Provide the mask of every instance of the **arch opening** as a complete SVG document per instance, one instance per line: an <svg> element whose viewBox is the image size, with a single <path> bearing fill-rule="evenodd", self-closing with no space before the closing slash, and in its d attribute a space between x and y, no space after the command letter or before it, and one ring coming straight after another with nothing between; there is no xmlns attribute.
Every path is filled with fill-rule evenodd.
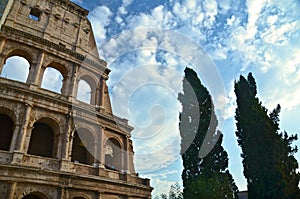
<svg viewBox="0 0 300 199"><path fill-rule="evenodd" d="M10 57L6 59L5 64L2 69L1 73L1 77L17 81L21 82L26 83L29 73L30 67L30 63L25 57L19 56L10 56Z"/></svg>
<svg viewBox="0 0 300 199"><path fill-rule="evenodd" d="M105 156L105 166L107 169L118 170L120 171L122 168L122 151L120 143L115 139L113 138L111 138L107 140L107 141L104 148Z"/></svg>
<svg viewBox="0 0 300 199"><path fill-rule="evenodd" d="M2 150L9 151L12 138L13 134L14 123L12 119L8 116L4 114L0 114L0 130L1 128L0 135L0 150Z"/></svg>
<svg viewBox="0 0 300 199"><path fill-rule="evenodd" d="M81 79L78 84L78 86L77 99L81 101L86 103L91 104L92 95L92 91L91 86L86 80Z"/></svg>
<svg viewBox="0 0 300 199"><path fill-rule="evenodd" d="M53 152L54 146L53 148L54 142L54 130L48 124L41 122L37 122L32 126L34 127L32 131L28 150L28 154L30 154L45 157L50 157L50 158L54 156L54 150Z"/></svg>
<svg viewBox="0 0 300 199"><path fill-rule="evenodd" d="M35 193L31 193L21 198L24 199L47 199L47 197L40 193L36 192Z"/></svg>
<svg viewBox="0 0 300 199"><path fill-rule="evenodd" d="M80 129L79 131L75 131L73 139L72 152L71 157L71 161L76 163L76 162L84 164L91 165L94 163L94 156L92 155L94 152L94 147L93 137L91 136L89 131L85 129Z"/></svg>
<svg viewBox="0 0 300 199"><path fill-rule="evenodd" d="M21 199L42 199L42 198L38 196L33 194L30 194L26 196Z"/></svg>
<svg viewBox="0 0 300 199"><path fill-rule="evenodd" d="M50 66L45 69L44 74L42 80L41 88L49 90L53 92L60 93L62 92L63 82L63 76L61 72L55 68L51 66Z"/></svg>

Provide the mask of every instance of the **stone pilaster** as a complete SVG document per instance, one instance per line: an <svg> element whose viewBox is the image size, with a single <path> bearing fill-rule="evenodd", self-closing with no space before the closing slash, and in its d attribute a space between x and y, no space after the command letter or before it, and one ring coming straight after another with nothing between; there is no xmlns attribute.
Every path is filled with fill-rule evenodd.
<svg viewBox="0 0 300 199"><path fill-rule="evenodd" d="M12 139L10 148L10 152L13 152L16 148L17 141L19 133L21 129L21 127L22 125L17 123L16 125L15 123L15 126Z"/></svg>
<svg viewBox="0 0 300 199"><path fill-rule="evenodd" d="M29 128L30 118L31 112L33 105L29 104L26 104L26 110L22 128L18 137L18 141L15 150L23 152L26 152L27 148L25 148L25 139L27 134L30 129L31 132L32 128L30 126Z"/></svg>
<svg viewBox="0 0 300 199"><path fill-rule="evenodd" d="M13 199L14 197L14 195L16 188L17 183L15 182L11 182L10 186L8 188L7 197L5 198L9 199Z"/></svg>
<svg viewBox="0 0 300 199"><path fill-rule="evenodd" d="M31 88L36 87L38 85L40 85L41 81L40 72L41 74L42 67L44 60L45 54L46 53L42 52L41 53L36 61L37 62L33 62L31 68L30 66L30 71L29 75L27 79L27 84L28 82L31 86Z"/></svg>

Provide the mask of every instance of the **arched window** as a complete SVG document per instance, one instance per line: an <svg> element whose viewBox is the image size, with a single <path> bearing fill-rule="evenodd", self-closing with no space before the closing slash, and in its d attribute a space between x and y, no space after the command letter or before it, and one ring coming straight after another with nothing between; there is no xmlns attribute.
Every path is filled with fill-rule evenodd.
<svg viewBox="0 0 300 199"><path fill-rule="evenodd" d="M41 87L48 90L58 93L61 93L62 86L63 84L63 77L61 73L56 69L50 66L46 68L43 77Z"/></svg>
<svg viewBox="0 0 300 199"><path fill-rule="evenodd" d="M52 128L48 125L44 123L40 122L38 122L34 124L31 136L28 150L28 154L36 155L46 157L53 157L53 150L54 136L54 132Z"/></svg>
<svg viewBox="0 0 300 199"><path fill-rule="evenodd" d="M86 81L82 79L81 79L78 84L78 86L77 99L83 102L90 104L91 102L91 98L92 92L90 84Z"/></svg>
<svg viewBox="0 0 300 199"><path fill-rule="evenodd" d="M26 83L28 75L29 74L30 64L25 58L18 56L12 56L7 59L5 65L4 65L1 73L1 77L18 81Z"/></svg>
<svg viewBox="0 0 300 199"><path fill-rule="evenodd" d="M34 194L30 194L28 195L27 195L21 199L42 199L42 198Z"/></svg>
<svg viewBox="0 0 300 199"><path fill-rule="evenodd" d="M1 150L9 151L12 137L13 133L14 122L13 121L9 116L2 114L0 114L0 149Z"/></svg>
<svg viewBox="0 0 300 199"><path fill-rule="evenodd" d="M71 161L75 162L79 162L79 163L91 165L94 163L93 152L94 149L93 144L93 139L88 131L84 129L80 129L79 133L76 131L74 134L72 149Z"/></svg>
<svg viewBox="0 0 300 199"><path fill-rule="evenodd" d="M31 193L23 197L22 199L47 199L47 198L44 194L37 192L33 192L35 193Z"/></svg>
<svg viewBox="0 0 300 199"><path fill-rule="evenodd" d="M122 168L121 162L122 158L122 152L120 143L115 139L113 138L111 138L107 140L107 141L104 148L105 156L105 167L109 169L117 170L121 170Z"/></svg>

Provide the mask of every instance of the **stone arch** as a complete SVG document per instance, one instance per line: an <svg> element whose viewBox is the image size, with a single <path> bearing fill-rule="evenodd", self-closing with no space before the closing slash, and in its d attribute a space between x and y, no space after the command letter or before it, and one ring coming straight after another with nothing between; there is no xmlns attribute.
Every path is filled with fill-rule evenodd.
<svg viewBox="0 0 300 199"><path fill-rule="evenodd" d="M76 93L76 97L78 100L78 95L79 97L81 91L80 90L80 81L85 81L90 87L91 92L90 95L90 104L94 105L98 102L96 102L97 94L98 87L99 87L97 82L97 78L90 75L85 74L78 77ZM81 101L80 98L79 100Z"/></svg>
<svg viewBox="0 0 300 199"><path fill-rule="evenodd" d="M76 196L71 199L88 199L86 197L80 196Z"/></svg>
<svg viewBox="0 0 300 199"><path fill-rule="evenodd" d="M118 139L114 137L109 137L105 142L104 147L105 165L105 166L107 169L118 170L118 171L122 170L122 154L123 152L121 143Z"/></svg>
<svg viewBox="0 0 300 199"><path fill-rule="evenodd" d="M15 124L17 122L17 118L13 110L10 109L5 107L0 107L0 114L5 114L9 116L13 121Z"/></svg>
<svg viewBox="0 0 300 199"><path fill-rule="evenodd" d="M69 72L65 65L55 61L52 61L43 66L45 66L46 67L42 67L41 76L40 80L39 81L42 88L56 92L61 94L65 94L64 92L67 86L66 84L66 80L67 80L69 76ZM52 70L54 74L55 75L46 76L48 71L49 71Z"/></svg>
<svg viewBox="0 0 300 199"><path fill-rule="evenodd" d="M3 61L3 65L0 66L1 77L3 77L25 83L28 81L29 74L30 72L33 59L33 55L29 52L27 50L21 49L14 49L7 52ZM18 73L14 71L22 71Z"/></svg>
<svg viewBox="0 0 300 199"><path fill-rule="evenodd" d="M7 52L6 53L6 54L4 61L5 64L6 59L12 56L18 56L23 57L30 63L32 63L34 58L33 54L29 51L25 49L17 48L19 49L11 49Z"/></svg>
<svg viewBox="0 0 300 199"><path fill-rule="evenodd" d="M71 157L71 161L89 165L92 165L95 161L95 148L96 138L93 133L89 129L85 128L79 128L74 132L73 139L72 150Z"/></svg>
<svg viewBox="0 0 300 199"><path fill-rule="evenodd" d="M0 111L0 130L1 128L0 135L0 150L2 150L9 151L12 139L15 126L15 119L14 115L12 111L6 108L2 108L1 106Z"/></svg>
<svg viewBox="0 0 300 199"><path fill-rule="evenodd" d="M77 97L76 95L77 100L90 104L92 103L92 88L88 82L82 79L80 79L78 83Z"/></svg>
<svg viewBox="0 0 300 199"><path fill-rule="evenodd" d="M44 157L57 158L58 152L58 146L60 130L59 126L57 121L56 121L51 118L46 117L42 117L33 124L33 128L30 136L30 140L27 153L29 154L36 155Z"/></svg>
<svg viewBox="0 0 300 199"><path fill-rule="evenodd" d="M73 199L89 199L89 198L86 194L82 193L75 193L77 194L72 194L74 195L69 198Z"/></svg>
<svg viewBox="0 0 300 199"><path fill-rule="evenodd" d="M33 191L29 192L27 191L25 192L18 197L20 199L49 199L49 197L44 193L37 191Z"/></svg>
<svg viewBox="0 0 300 199"><path fill-rule="evenodd" d="M46 67L46 68L51 66L52 67L59 71L65 79L68 75L69 73L69 71L65 65L65 64L60 63L56 61L52 61L50 62L45 65Z"/></svg>

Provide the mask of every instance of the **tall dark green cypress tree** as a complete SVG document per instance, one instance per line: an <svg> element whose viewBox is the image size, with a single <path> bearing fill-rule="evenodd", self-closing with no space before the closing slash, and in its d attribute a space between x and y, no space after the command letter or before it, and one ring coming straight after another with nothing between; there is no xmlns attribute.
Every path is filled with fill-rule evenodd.
<svg viewBox="0 0 300 199"><path fill-rule="evenodd" d="M184 199L211 198L211 199L228 198L234 198L237 191L237 188L231 175L228 170L228 156L221 144L223 136L220 131L216 130L218 124L214 109L213 103L210 95L206 88L201 83L195 71L186 67L185 72L185 76L183 80L183 93L179 94L178 98L182 105L182 111L180 115L180 122L179 127L182 140L181 141L181 151L184 169L182 173L183 185L183 195Z"/></svg>
<svg viewBox="0 0 300 199"><path fill-rule="evenodd" d="M250 199L263 199L276 198L292 199L299 198L299 190L298 186L299 180L299 174L295 172L299 165L293 155L297 150L297 148L292 148L291 143L298 138L295 136L288 137L286 133L279 133L279 120L278 116L280 111L280 105L269 114L267 109L264 107L256 96L257 94L256 82L251 73L249 73L247 80L241 75L239 81L235 83L235 93L237 98L236 121L237 130L236 135L238 139L238 143L242 149L242 153L244 172L248 185L248 195Z"/></svg>

